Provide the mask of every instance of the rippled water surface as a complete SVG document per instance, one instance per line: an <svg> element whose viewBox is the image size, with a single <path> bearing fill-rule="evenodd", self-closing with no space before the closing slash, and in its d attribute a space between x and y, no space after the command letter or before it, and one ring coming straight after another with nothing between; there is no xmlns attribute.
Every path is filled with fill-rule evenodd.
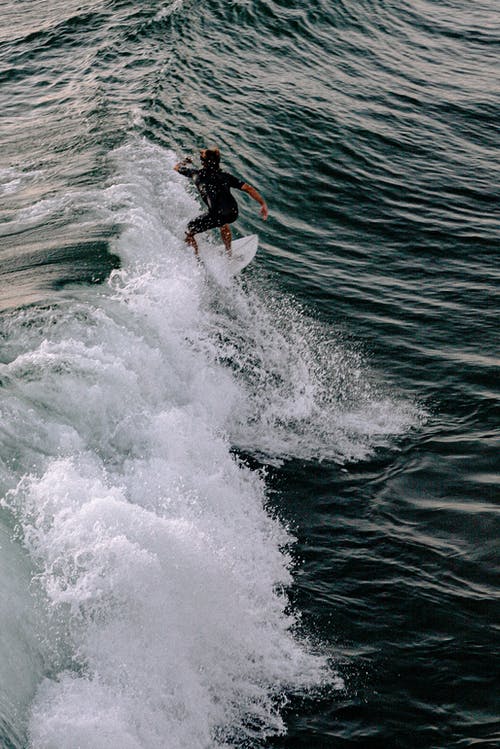
<svg viewBox="0 0 500 749"><path fill-rule="evenodd" d="M287 0L143 0L5 0L0 28L0 90L2 137L0 152L0 485L0 745L8 749L207 749L211 747L430 749L498 746L499 281L500 117L500 18L494 0L356 0ZM259 233L257 260L233 280L220 262L209 275L184 246L184 228L200 207L188 182L171 169L178 159L212 143L220 146L225 168L257 187L269 202L270 219L262 224L255 204L242 194L236 234Z"/></svg>

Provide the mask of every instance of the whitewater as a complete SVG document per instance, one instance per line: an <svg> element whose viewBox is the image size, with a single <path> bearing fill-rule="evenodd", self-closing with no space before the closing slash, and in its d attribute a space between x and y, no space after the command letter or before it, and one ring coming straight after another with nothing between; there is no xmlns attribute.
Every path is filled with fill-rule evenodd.
<svg viewBox="0 0 500 749"><path fill-rule="evenodd" d="M334 336L256 271L232 280L223 273L215 281L183 246L185 222L197 211L196 197L172 168L177 155L145 140L133 138L109 155L111 177L103 188L69 191L62 197L41 201L29 209L48 223L62 205L81 206L103 224L121 225L112 248L122 260L105 285L66 287L52 303L15 310L2 317L2 537L2 565L15 570L16 586L7 574L1 577L0 600L10 602L2 646L2 723L13 746L22 746L26 735L32 749L119 748L231 747L285 731L281 711L290 695L344 687L333 654L305 631L287 595L296 565L293 534L270 503L265 467L290 459L343 461L361 458L415 424L416 408L392 395L374 377L359 351Z"/></svg>

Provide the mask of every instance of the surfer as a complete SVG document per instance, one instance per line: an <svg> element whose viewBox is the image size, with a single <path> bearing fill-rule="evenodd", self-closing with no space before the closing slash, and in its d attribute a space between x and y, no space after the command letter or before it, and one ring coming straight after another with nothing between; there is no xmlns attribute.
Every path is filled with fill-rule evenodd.
<svg viewBox="0 0 500 749"><path fill-rule="evenodd" d="M215 228L220 228L221 236L228 253L231 257L231 242L232 236L229 224L233 223L238 216L238 204L231 193L231 189L238 189L247 193L261 205L260 214L265 221L268 216L268 209L265 201L255 188L220 168L220 152L218 148L208 149L200 149L201 169L193 168L191 159L187 158L175 165L174 169L184 176L192 178L203 200L209 210L189 222L185 238L186 243L193 247L196 256L198 253L198 246L195 238L196 234Z"/></svg>

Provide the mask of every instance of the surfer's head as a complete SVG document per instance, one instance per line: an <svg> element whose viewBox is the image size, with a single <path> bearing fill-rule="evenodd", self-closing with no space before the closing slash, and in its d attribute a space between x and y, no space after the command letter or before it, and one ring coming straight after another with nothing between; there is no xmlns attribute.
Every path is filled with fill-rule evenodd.
<svg viewBox="0 0 500 749"><path fill-rule="evenodd" d="M220 162L220 152L218 148L209 149L205 148L200 150L200 155L201 161L204 167L215 169L219 168Z"/></svg>

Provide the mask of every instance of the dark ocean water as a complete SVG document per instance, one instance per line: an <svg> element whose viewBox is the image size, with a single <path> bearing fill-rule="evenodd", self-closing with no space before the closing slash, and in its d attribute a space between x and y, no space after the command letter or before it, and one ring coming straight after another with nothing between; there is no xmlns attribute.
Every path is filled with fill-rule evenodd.
<svg viewBox="0 0 500 749"><path fill-rule="evenodd" d="M500 17L495 0L310 0L208 0L202 4L183 0L3 0L0 30L0 253L0 442L0 746L4 749L206 749L210 747L435 749L499 747L499 442ZM171 169L177 159L211 143L220 146L225 167L256 186L268 200L271 216L263 225L255 204L242 195L236 233L261 235L258 257L238 279L208 276L183 245L184 227L200 206L186 181Z"/></svg>

